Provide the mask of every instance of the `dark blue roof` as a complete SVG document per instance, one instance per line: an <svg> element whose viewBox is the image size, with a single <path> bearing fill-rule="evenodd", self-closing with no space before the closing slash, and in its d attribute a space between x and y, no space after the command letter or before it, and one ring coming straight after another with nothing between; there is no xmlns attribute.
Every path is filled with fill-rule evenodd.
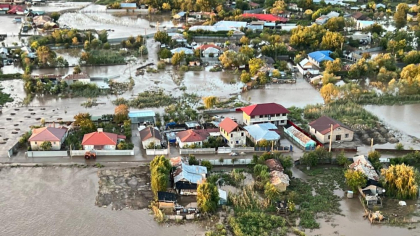
<svg viewBox="0 0 420 236"><path fill-rule="evenodd" d="M320 63L325 60L333 61L333 59L329 56L332 52L328 50L323 50L325 51L317 51L309 53L308 56L319 63Z"/></svg>

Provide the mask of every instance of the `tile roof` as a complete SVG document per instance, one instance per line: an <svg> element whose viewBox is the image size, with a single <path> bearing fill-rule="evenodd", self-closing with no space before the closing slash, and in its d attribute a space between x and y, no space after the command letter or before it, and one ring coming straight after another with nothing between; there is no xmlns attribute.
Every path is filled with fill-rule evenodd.
<svg viewBox="0 0 420 236"><path fill-rule="evenodd" d="M227 133L231 133L234 130L239 126L236 122L229 118L225 118L219 125L220 128L224 129Z"/></svg>
<svg viewBox="0 0 420 236"><path fill-rule="evenodd" d="M125 138L125 136L112 133L97 131L98 132L94 132L86 134L85 134L82 141L82 145L115 145L117 144L118 138Z"/></svg>
<svg viewBox="0 0 420 236"><path fill-rule="evenodd" d="M160 131L154 128L150 127L147 127L143 129L138 133L140 133L141 141L144 141L154 137L155 138L161 140L162 138Z"/></svg>
<svg viewBox="0 0 420 236"><path fill-rule="evenodd" d="M256 104L241 108L241 110L250 116L263 115L272 115L276 114L289 113L289 112L286 108L279 104L275 103L264 103L262 104Z"/></svg>
<svg viewBox="0 0 420 236"><path fill-rule="evenodd" d="M209 48L214 48L219 50L220 52L221 48L219 46L212 44L206 44L202 45L196 48L196 49L205 50Z"/></svg>
<svg viewBox="0 0 420 236"><path fill-rule="evenodd" d="M249 13L245 13L241 15L243 16L241 17L246 18L255 18L259 20L266 21L274 22L277 21L286 22L289 20L286 18L277 16L269 14L259 14Z"/></svg>
<svg viewBox="0 0 420 236"><path fill-rule="evenodd" d="M324 135L330 132L331 131L330 128L331 124L333 124L333 130L334 130L339 127L342 127L350 130L351 129L340 122L332 118L326 116L322 116L316 120L309 123L310 127L314 128L315 130Z"/></svg>
<svg viewBox="0 0 420 236"><path fill-rule="evenodd" d="M279 161L275 159L267 159L265 162L265 163L268 167L270 171L280 171L280 172L284 170L284 169Z"/></svg>
<svg viewBox="0 0 420 236"><path fill-rule="evenodd" d="M352 17L357 20L366 20L370 19L369 17L360 12L356 12L352 14Z"/></svg>
<svg viewBox="0 0 420 236"><path fill-rule="evenodd" d="M29 141L60 141L66 133L67 132L67 128L66 128L44 127L42 128L34 129L33 128L31 138L30 136Z"/></svg>
<svg viewBox="0 0 420 236"><path fill-rule="evenodd" d="M209 133L205 130L193 130L189 129L191 130L182 131L177 133L177 137L182 141L180 142L195 142L204 141L209 135Z"/></svg>

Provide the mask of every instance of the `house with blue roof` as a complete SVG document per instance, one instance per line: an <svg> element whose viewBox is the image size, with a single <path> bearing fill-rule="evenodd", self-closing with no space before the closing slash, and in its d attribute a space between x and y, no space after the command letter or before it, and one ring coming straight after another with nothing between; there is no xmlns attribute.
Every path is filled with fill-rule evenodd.
<svg viewBox="0 0 420 236"><path fill-rule="evenodd" d="M259 123L261 124L257 124L246 126L243 128L247 131L247 135L256 145L259 141L263 140L267 140L266 141L278 143L280 139L280 134L279 136L277 126L271 123Z"/></svg>
<svg viewBox="0 0 420 236"><path fill-rule="evenodd" d="M309 61L319 67L321 67L320 66L322 62L327 60L329 61L333 61L333 60L330 56L330 54L333 52L329 50L324 50L322 51L318 51L312 52L308 54Z"/></svg>
<svg viewBox="0 0 420 236"><path fill-rule="evenodd" d="M179 20L179 19L183 19L186 15L186 12L182 11L180 12L179 12L173 16L173 18Z"/></svg>
<svg viewBox="0 0 420 236"><path fill-rule="evenodd" d="M131 111L128 113L128 117L130 118L132 124L141 124L147 122L151 123L155 123L155 119L154 121L155 116L155 112L151 110L139 110L137 111Z"/></svg>
<svg viewBox="0 0 420 236"><path fill-rule="evenodd" d="M137 7L136 3L120 3L121 10L122 9L137 9Z"/></svg>

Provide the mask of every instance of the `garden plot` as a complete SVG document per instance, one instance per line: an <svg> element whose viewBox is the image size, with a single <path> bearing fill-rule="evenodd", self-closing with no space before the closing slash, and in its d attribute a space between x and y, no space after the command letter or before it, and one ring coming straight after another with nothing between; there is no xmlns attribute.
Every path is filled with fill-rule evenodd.
<svg viewBox="0 0 420 236"><path fill-rule="evenodd" d="M124 208L128 208L136 210L146 208L153 197L153 194L150 187L150 173L148 167L143 166L141 167L122 169L107 169L98 171L99 183L99 189L95 204L99 207L106 207L111 205L113 210L121 210Z"/></svg>

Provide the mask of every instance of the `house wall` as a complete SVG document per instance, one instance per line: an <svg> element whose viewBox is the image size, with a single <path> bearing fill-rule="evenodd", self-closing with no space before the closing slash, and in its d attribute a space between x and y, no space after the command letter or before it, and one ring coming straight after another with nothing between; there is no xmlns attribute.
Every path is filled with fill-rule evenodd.
<svg viewBox="0 0 420 236"><path fill-rule="evenodd" d="M30 144L32 150L39 150L40 148L40 147L44 141L31 141ZM60 150L61 148L61 143L63 142L57 141L50 141L52 145L51 151L52 150Z"/></svg>
<svg viewBox="0 0 420 236"><path fill-rule="evenodd" d="M114 150L116 149L116 145L97 145L101 147L100 149L98 148L100 150ZM95 149L95 145L84 145L83 148L84 150L88 150L89 151Z"/></svg>
<svg viewBox="0 0 420 236"><path fill-rule="evenodd" d="M155 146L159 146L161 145L161 141L159 139L152 137L154 138L150 138L144 141L142 141L142 145L145 150L146 148L146 147L150 145L150 143L154 142Z"/></svg>
<svg viewBox="0 0 420 236"><path fill-rule="evenodd" d="M188 146L195 144L199 145L199 147L202 147L202 141L196 142L181 142L181 141L178 136L177 138L176 136L176 140L180 148L182 148L186 145L190 145Z"/></svg>
<svg viewBox="0 0 420 236"><path fill-rule="evenodd" d="M244 113L244 122L248 125L251 125L261 123L272 123L276 125L285 125L287 122L287 115L286 113L273 115L269 115L253 116L249 118L248 119L249 116ZM247 116L246 121L246 123L245 120L245 115Z"/></svg>
<svg viewBox="0 0 420 236"><path fill-rule="evenodd" d="M243 130L237 131L233 131L229 133L227 133L225 129L220 128L220 134L227 140L227 144L232 148L236 147L237 146L242 146L246 145L246 134L247 132Z"/></svg>
<svg viewBox="0 0 420 236"><path fill-rule="evenodd" d="M333 134L332 141L337 141L337 135L341 135L341 140L338 141L351 141L353 140L354 132L348 129L341 127L339 127L333 130ZM315 135L316 139L322 143L327 143L331 140L329 140L330 132L324 135L314 129L315 128L310 127L310 133L313 135ZM348 136L346 139L346 134L348 134Z"/></svg>

